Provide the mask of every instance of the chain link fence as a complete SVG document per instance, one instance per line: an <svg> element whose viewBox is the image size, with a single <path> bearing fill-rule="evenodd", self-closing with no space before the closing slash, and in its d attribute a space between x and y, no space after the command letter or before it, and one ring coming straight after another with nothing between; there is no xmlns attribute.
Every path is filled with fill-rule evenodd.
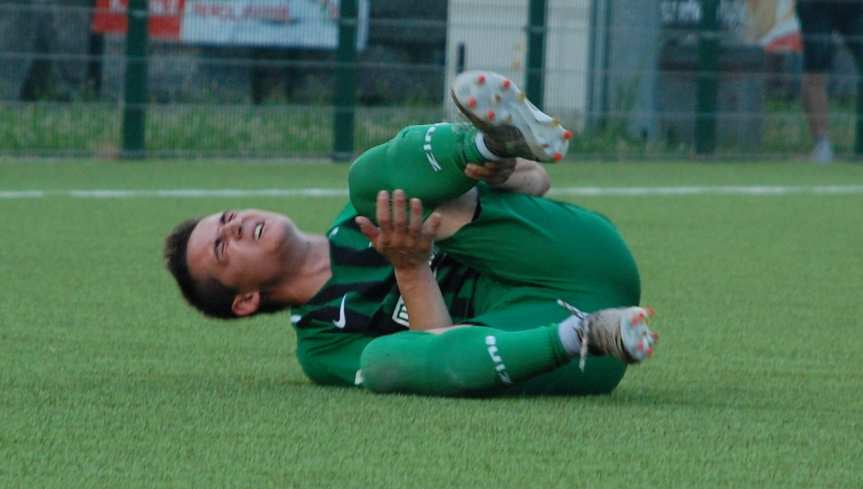
<svg viewBox="0 0 863 489"><path fill-rule="evenodd" d="M808 155L813 142L801 100L803 61L799 25L792 0L178 0L21 0L0 5L0 154L14 156L300 158L348 157L390 138L404 125L456 119L446 91L451 79L462 70L489 69L503 73L529 90L531 97L580 134L572 147L570 159L663 159L716 158L761 159ZM857 116L857 68L843 41L826 34L836 54L829 71L830 134L839 155L853 156Z"/></svg>

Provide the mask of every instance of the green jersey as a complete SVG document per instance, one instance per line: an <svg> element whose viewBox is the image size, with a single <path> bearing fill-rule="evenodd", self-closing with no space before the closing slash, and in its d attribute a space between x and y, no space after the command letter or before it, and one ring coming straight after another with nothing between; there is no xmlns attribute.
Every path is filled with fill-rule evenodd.
<svg viewBox="0 0 863 489"><path fill-rule="evenodd" d="M340 214L327 232L329 242L332 276L324 286L309 302L293 310L294 320L300 338L312 332L357 333L374 337L406 330L409 325L409 316L395 279L393 267L387 259L376 251L354 221L357 214L350 203ZM445 302L453 320L459 322L475 315L472 300L479 276L478 272L458 262L436 248L430 261Z"/></svg>

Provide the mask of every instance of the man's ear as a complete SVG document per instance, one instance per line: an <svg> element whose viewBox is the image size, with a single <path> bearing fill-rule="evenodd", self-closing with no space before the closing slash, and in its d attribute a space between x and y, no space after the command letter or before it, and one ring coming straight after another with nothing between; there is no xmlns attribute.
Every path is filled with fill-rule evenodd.
<svg viewBox="0 0 863 489"><path fill-rule="evenodd" d="M248 316L257 312L260 306L261 296L260 291L253 291L235 295L232 305L232 311L238 316Z"/></svg>

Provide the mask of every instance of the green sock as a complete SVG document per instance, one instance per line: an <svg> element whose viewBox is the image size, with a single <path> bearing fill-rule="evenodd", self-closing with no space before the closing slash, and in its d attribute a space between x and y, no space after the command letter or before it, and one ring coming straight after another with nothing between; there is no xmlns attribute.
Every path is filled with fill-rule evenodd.
<svg viewBox="0 0 863 489"><path fill-rule="evenodd" d="M366 151L353 162L349 174L349 184L350 200L360 214L374 219L377 193L381 190L403 189L409 197L422 199L427 215L441 203L459 196L473 187L477 182L463 174L467 163L480 163L485 161L476 146L475 139L477 131L472 125L441 123L439 124L411 126L403 129L392 140Z"/></svg>
<svg viewBox="0 0 863 489"><path fill-rule="evenodd" d="M484 327L460 327L438 334L419 332L404 332L380 337L370 342L363 352L360 362L364 386L373 392L396 392L431 395L462 395L501 392L517 383L553 369L567 363L569 359L561 343L557 324L521 331L506 331Z"/></svg>

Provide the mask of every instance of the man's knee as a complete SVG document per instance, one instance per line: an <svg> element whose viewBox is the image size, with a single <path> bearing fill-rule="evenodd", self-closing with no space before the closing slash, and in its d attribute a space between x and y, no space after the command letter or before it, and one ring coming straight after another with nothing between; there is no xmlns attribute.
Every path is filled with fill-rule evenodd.
<svg viewBox="0 0 863 489"><path fill-rule="evenodd" d="M410 384L420 380L424 374L426 359L425 348L422 348L424 339L419 337L419 333L404 332L395 334L382 336L370 342L363 351L360 361L364 387L374 392L380 393L403 392L407 391Z"/></svg>
<svg viewBox="0 0 863 489"><path fill-rule="evenodd" d="M479 347L475 352L465 352L464 347L475 339L470 328L454 328L440 334L421 332L405 332L379 337L368 344L361 355L360 364L364 387L376 393L392 393L396 392L440 396L454 396L465 395L488 383L487 372L480 372L471 367L475 359L473 353L484 353L484 346L477 343ZM460 349L458 354L453 354L456 348Z"/></svg>

